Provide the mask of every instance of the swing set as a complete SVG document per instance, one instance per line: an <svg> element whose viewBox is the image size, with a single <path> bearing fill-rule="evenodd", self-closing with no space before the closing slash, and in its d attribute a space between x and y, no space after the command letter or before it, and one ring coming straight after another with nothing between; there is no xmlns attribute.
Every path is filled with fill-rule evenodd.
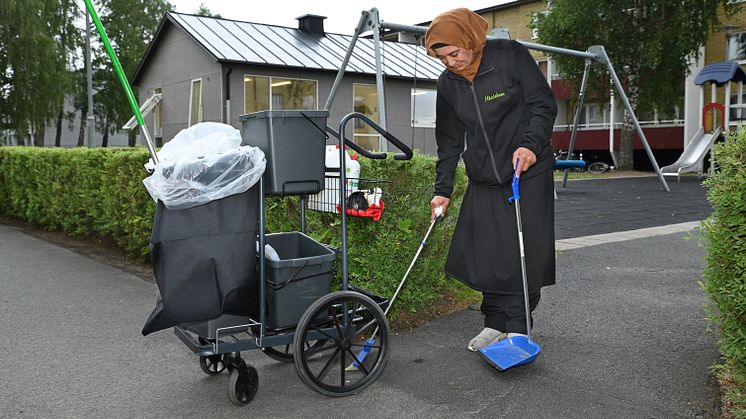
<svg viewBox="0 0 746 419"><path fill-rule="evenodd" d="M585 67L579 91L579 97L573 119L573 127L567 157L571 156L575 145L579 123L580 115L584 100L590 67L594 62L605 66L611 78L611 82L619 95L626 110L629 114L644 148L664 191L671 192L658 164L616 72L603 46L599 45L590 46L586 51L580 51L522 41L517 41L529 49L550 53L567 55L585 59ZM384 92L383 86L384 76L382 61L382 48L381 31L386 29L414 34L417 39L426 33L428 27L399 24L381 21L377 9L373 7L370 11L362 11L361 17L349 45L344 59L340 66L324 108L329 111L345 72L351 56L360 35L367 32L372 32L374 46L379 115L379 125L386 130L386 118ZM563 186L566 186L569 167L573 164L569 161L557 166L565 168ZM612 149L612 159L617 160ZM489 35L486 39L496 39Z"/></svg>

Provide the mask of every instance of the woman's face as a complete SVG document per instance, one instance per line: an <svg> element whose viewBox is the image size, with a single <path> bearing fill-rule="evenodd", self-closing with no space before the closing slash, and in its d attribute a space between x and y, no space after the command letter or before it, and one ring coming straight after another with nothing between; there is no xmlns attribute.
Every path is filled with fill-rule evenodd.
<svg viewBox="0 0 746 419"><path fill-rule="evenodd" d="M436 57L449 69L458 71L463 70L471 64L473 57L473 50L452 46L445 46L435 49Z"/></svg>

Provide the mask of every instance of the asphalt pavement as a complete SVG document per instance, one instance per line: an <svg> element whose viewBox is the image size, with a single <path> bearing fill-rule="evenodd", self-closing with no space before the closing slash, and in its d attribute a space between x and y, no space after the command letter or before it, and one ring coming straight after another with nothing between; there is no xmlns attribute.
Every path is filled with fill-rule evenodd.
<svg viewBox="0 0 746 419"><path fill-rule="evenodd" d="M0 225L0 352L4 381L0 388L0 417L217 417L338 418L359 417L592 418L684 418L717 416L718 389L708 368L718 360L715 335L708 331L705 308L707 298L698 285L702 275L704 253L695 225L710 214L704 190L695 179L669 183L672 192L663 192L655 177L570 182L568 189L558 186L557 239L581 242L587 236L612 238L564 248L557 257L557 285L545 289L535 316L533 338L544 347L536 362L500 373L465 348L469 339L481 329L481 315L469 309L431 322L423 327L391 337L389 363L381 378L360 394L343 398L327 398L307 388L297 376L294 365L277 363L258 351L246 351L242 356L259 370L258 396L245 408L231 405L227 396L227 375L207 376L200 369L196 358L169 330L142 337L140 330L156 301L156 284L30 236L13 227ZM688 226L667 231L670 225Z"/></svg>

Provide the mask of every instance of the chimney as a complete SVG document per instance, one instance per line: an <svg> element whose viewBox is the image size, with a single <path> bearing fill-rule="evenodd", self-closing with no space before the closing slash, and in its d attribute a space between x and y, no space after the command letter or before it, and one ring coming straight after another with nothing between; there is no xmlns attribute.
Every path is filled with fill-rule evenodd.
<svg viewBox="0 0 746 419"><path fill-rule="evenodd" d="M313 34L323 35L325 34L323 20L326 19L326 16L322 16L311 14L307 14L296 18L299 22L298 29L305 32Z"/></svg>

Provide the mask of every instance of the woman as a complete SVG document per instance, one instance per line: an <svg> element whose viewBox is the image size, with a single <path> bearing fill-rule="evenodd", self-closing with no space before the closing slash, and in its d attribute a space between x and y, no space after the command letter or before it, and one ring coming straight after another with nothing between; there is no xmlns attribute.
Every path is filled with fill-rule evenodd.
<svg viewBox="0 0 746 419"><path fill-rule="evenodd" d="M512 194L510 183L514 172L520 177L521 204L531 312L535 309L540 299L540 288L555 283L554 247L553 156L550 139L556 112L556 102L543 74L526 48L517 42L508 40L486 40L488 24L483 18L467 9L461 8L443 13L434 19L426 35L427 53L441 60L446 67L437 82L436 135L438 154L436 169L435 197L431 200L431 211L440 206L445 214L449 205L454 175L459 158L463 158L469 180L445 266L445 272L483 294L484 329L468 342L468 349L474 351L505 338L527 334L515 210L507 200Z"/></svg>

